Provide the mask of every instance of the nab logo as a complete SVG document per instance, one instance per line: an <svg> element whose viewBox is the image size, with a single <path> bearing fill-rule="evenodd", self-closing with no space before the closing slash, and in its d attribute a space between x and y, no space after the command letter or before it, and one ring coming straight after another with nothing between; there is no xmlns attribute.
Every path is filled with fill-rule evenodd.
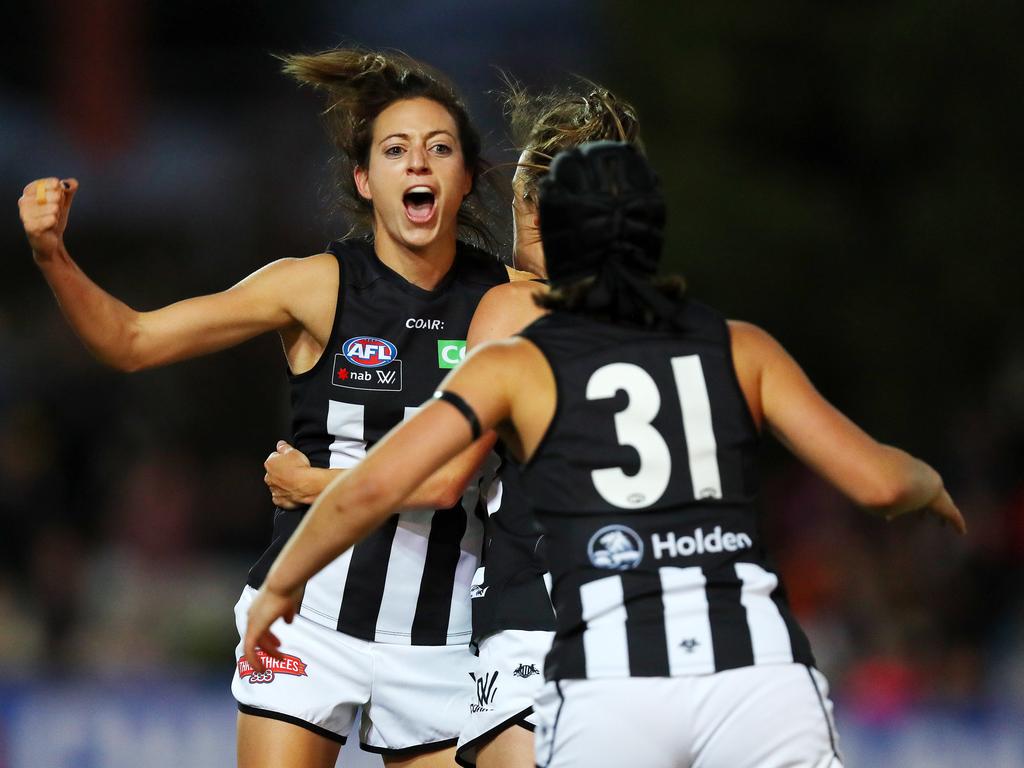
<svg viewBox="0 0 1024 768"><path fill-rule="evenodd" d="M334 386L350 389L358 389L376 391L399 391L403 390L402 369L402 360L396 359L368 371L366 366L353 365L345 355L338 353L335 357L334 366L331 382Z"/></svg>
<svg viewBox="0 0 1024 768"><path fill-rule="evenodd" d="M389 341L375 337L355 337L347 340L342 346L342 354L351 364L366 368L377 368L393 362L397 357L397 347Z"/></svg>
<svg viewBox="0 0 1024 768"><path fill-rule="evenodd" d="M615 524L603 527L593 534L588 544L588 555L591 562L595 567L616 570L626 570L634 568L639 564L643 556L643 543L638 534L627 526Z"/></svg>

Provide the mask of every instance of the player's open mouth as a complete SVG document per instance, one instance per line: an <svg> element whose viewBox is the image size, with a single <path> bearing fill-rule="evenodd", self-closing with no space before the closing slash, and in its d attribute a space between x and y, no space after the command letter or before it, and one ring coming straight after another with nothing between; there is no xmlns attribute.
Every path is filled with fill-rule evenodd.
<svg viewBox="0 0 1024 768"><path fill-rule="evenodd" d="M407 216L413 223L426 223L432 218L436 204L436 198L433 190L425 186L415 186L406 191L403 197L403 201Z"/></svg>

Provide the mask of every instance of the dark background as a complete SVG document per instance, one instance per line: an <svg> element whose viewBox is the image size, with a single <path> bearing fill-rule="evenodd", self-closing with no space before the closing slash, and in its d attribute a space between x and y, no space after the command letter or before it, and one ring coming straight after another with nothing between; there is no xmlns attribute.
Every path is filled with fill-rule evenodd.
<svg viewBox="0 0 1024 768"><path fill-rule="evenodd" d="M230 613L250 562L269 538L271 514L261 463L288 425L283 361L276 338L265 337L213 357L128 376L110 371L91 359L69 331L30 257L15 210L23 185L40 176L75 176L81 181L66 239L77 262L105 288L140 310L224 288L270 260L316 253L347 228L332 209L329 145L318 122L319 98L285 80L271 54L316 50L347 42L402 49L439 67L460 84L497 163L515 160L497 96L499 66L538 89L584 74L636 103L646 145L670 198L668 269L684 273L695 296L769 330L796 356L825 395L873 435L917 454L940 469L971 526L966 540L919 519L884 524L856 510L772 443L765 448L765 521L793 600L844 713L884 721L923 706L1024 706L1024 323L1022 319L1022 102L1021 5L1007 1L716 3L460 2L156 2L61 0L23 6L0 33L0 183L9 207L0 222L0 668L24 677L129 675L170 666L227 676L236 639Z"/></svg>

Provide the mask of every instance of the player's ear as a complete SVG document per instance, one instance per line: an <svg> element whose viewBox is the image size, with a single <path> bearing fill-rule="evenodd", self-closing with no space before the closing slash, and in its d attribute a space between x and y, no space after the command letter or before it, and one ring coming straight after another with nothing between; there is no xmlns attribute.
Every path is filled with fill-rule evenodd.
<svg viewBox="0 0 1024 768"><path fill-rule="evenodd" d="M368 171L361 166L356 165L353 170L353 177L359 195L366 200L372 201L372 194L368 180Z"/></svg>

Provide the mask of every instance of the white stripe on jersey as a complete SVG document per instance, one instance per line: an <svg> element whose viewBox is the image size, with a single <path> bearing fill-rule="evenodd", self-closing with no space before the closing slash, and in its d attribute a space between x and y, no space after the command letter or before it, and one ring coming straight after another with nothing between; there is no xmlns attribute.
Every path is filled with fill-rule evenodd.
<svg viewBox="0 0 1024 768"><path fill-rule="evenodd" d="M722 487L717 458L717 445L714 433L708 392L699 354L672 358L671 363L680 403L694 496L695 499L710 498L722 498Z"/></svg>
<svg viewBox="0 0 1024 768"><path fill-rule="evenodd" d="M586 625L583 635L583 643L587 677L628 677L630 673L626 625L627 614L625 609L622 580L618 574L586 583L580 587L582 618ZM594 660L600 660L599 668L594 664Z"/></svg>
<svg viewBox="0 0 1024 768"><path fill-rule="evenodd" d="M778 577L754 563L735 563L736 576L743 581L740 601L746 610L755 664L770 663L791 663L793 659L792 647L789 631L771 595L778 585Z"/></svg>
<svg viewBox="0 0 1024 768"><path fill-rule="evenodd" d="M483 540L483 525L475 513L480 497L480 474L473 477L462 498L462 504L467 520L466 529L460 542L459 558L455 571L448 627L449 642L460 642L455 634L463 632L466 627L471 625L471 604L466 598L470 593L471 586L476 582L476 571L483 578L484 568L477 568ZM485 465L485 472L489 461Z"/></svg>
<svg viewBox="0 0 1024 768"><path fill-rule="evenodd" d="M414 621L417 603L415 598L409 601L409 585L419 585L422 579L434 510L409 510L400 515L391 549L376 627L375 642L411 643L410 631ZM408 420L418 411L420 407L405 407L403 420Z"/></svg>
<svg viewBox="0 0 1024 768"><path fill-rule="evenodd" d="M329 467L333 469L340 468L351 468L366 456L366 441L364 435L364 405L333 401L329 401L326 427L328 433L336 438L329 448Z"/></svg>
<svg viewBox="0 0 1024 768"><path fill-rule="evenodd" d="M670 675L714 673L715 669L714 652L705 586L706 580L701 567L660 567L658 571L661 584L667 649Z"/></svg>
<svg viewBox="0 0 1024 768"><path fill-rule="evenodd" d="M375 634L375 642L411 643L410 631L415 617L417 603L415 595L410 599L410 585L416 585L417 591L422 581L434 510L414 510L404 512L400 515L391 548Z"/></svg>
<svg viewBox="0 0 1024 768"><path fill-rule="evenodd" d="M366 455L366 443L364 439L364 409L362 405L333 401L328 403L327 431L336 438L330 446L329 468L349 468L354 466ZM340 600L345 588L352 551L348 550L329 564L306 583L301 610L308 610L329 621L331 625L337 626L340 610Z"/></svg>

